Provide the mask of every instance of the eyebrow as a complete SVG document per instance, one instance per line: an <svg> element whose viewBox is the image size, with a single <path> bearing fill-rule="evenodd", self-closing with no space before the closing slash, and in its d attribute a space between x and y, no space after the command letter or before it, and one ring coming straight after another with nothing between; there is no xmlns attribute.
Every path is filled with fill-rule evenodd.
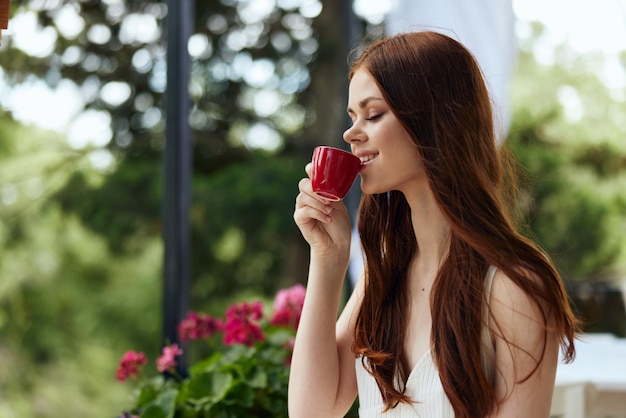
<svg viewBox="0 0 626 418"><path fill-rule="evenodd" d="M374 101L383 101L383 99L378 97L373 96L369 96L361 100L358 104L361 109L365 108L369 102ZM354 113L350 108L349 106L347 109L348 114L349 113Z"/></svg>

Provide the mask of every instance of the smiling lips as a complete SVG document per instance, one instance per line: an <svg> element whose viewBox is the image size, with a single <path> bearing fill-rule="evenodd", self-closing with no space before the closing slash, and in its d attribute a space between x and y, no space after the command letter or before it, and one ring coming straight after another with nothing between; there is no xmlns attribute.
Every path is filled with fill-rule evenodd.
<svg viewBox="0 0 626 418"><path fill-rule="evenodd" d="M378 156L378 154L371 154L369 155L361 156L360 159L362 165L366 164L367 163L372 160Z"/></svg>

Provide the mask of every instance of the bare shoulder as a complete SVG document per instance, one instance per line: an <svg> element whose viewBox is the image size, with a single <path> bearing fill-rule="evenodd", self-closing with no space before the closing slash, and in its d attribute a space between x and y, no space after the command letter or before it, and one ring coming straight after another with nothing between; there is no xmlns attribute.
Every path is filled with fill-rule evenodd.
<svg viewBox="0 0 626 418"><path fill-rule="evenodd" d="M524 352L529 356L540 358L545 350L546 336L551 322L544 305L534 296L529 294L501 270L497 270L494 277L489 304L491 315L490 328L495 339L517 348ZM529 276L527 280L539 282L538 278Z"/></svg>
<svg viewBox="0 0 626 418"><path fill-rule="evenodd" d="M538 324L546 325L546 319L542 313L541 302L531 295L530 295L500 269L495 272L489 304L496 319L500 322L505 322L510 326L516 327L527 325L526 322L535 322ZM539 278L528 275L528 280L536 283L541 283Z"/></svg>
<svg viewBox="0 0 626 418"><path fill-rule="evenodd" d="M551 320L541 302L527 292L503 272L498 270L494 277L489 305L491 314L490 327L496 350L496 392L501 404L500 416L548 416L555 379L559 343L558 335L551 328ZM540 283L540 278L528 276L528 280ZM507 411L517 414L524 410L523 415L506 415Z"/></svg>

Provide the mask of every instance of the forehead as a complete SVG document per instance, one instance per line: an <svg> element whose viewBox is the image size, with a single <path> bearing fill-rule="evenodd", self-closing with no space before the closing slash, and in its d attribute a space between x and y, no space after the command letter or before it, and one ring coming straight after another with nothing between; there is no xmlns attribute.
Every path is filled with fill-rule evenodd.
<svg viewBox="0 0 626 418"><path fill-rule="evenodd" d="M369 72L363 69L359 69L354 74L350 81L349 90L349 96L348 101L349 107L353 108L358 106L358 102L364 98L371 97L379 98L383 99L383 96L376 82Z"/></svg>

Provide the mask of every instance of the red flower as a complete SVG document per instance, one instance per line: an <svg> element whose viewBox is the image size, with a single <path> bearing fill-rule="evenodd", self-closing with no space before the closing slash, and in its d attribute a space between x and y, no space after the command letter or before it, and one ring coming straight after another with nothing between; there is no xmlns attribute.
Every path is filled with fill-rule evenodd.
<svg viewBox="0 0 626 418"><path fill-rule="evenodd" d="M249 321L232 320L232 321L227 322L223 341L225 345L244 344L250 347L256 343L265 340L265 336L260 326L256 323Z"/></svg>
<svg viewBox="0 0 626 418"><path fill-rule="evenodd" d="M228 310L226 314L226 322L224 325L224 336L223 341L225 345L244 344L248 346L252 346L257 342L265 340L265 336L258 321L263 317L262 306L258 301L251 304L247 303L233 304Z"/></svg>
<svg viewBox="0 0 626 418"><path fill-rule="evenodd" d="M258 321L263 317L263 305L258 301L250 303L245 303L245 302L237 304L237 303L230 306L226 313L226 321L234 319L249 320L247 319Z"/></svg>
<svg viewBox="0 0 626 418"><path fill-rule="evenodd" d="M173 371L177 364L175 357L182 355L183 351L179 348L177 344L171 344L173 345L163 347L161 356L157 360L157 370L162 373L168 370Z"/></svg>
<svg viewBox="0 0 626 418"><path fill-rule="evenodd" d="M300 284L296 284L290 288L282 290L278 292L274 301L274 314L271 319L271 324L275 325L290 326L297 330L300 319L305 296L305 288Z"/></svg>
<svg viewBox="0 0 626 418"><path fill-rule="evenodd" d="M207 314L199 314L195 312L189 312L186 318L181 321L178 326L178 334L181 341L186 342L191 339L192 340L202 339L211 337L216 332L222 329L222 324L221 320L214 318Z"/></svg>
<svg viewBox="0 0 626 418"><path fill-rule="evenodd" d="M139 374L143 365L147 364L148 360L144 353L132 351L128 351L123 355L116 373L116 379L121 382L123 382L130 377L136 378Z"/></svg>

